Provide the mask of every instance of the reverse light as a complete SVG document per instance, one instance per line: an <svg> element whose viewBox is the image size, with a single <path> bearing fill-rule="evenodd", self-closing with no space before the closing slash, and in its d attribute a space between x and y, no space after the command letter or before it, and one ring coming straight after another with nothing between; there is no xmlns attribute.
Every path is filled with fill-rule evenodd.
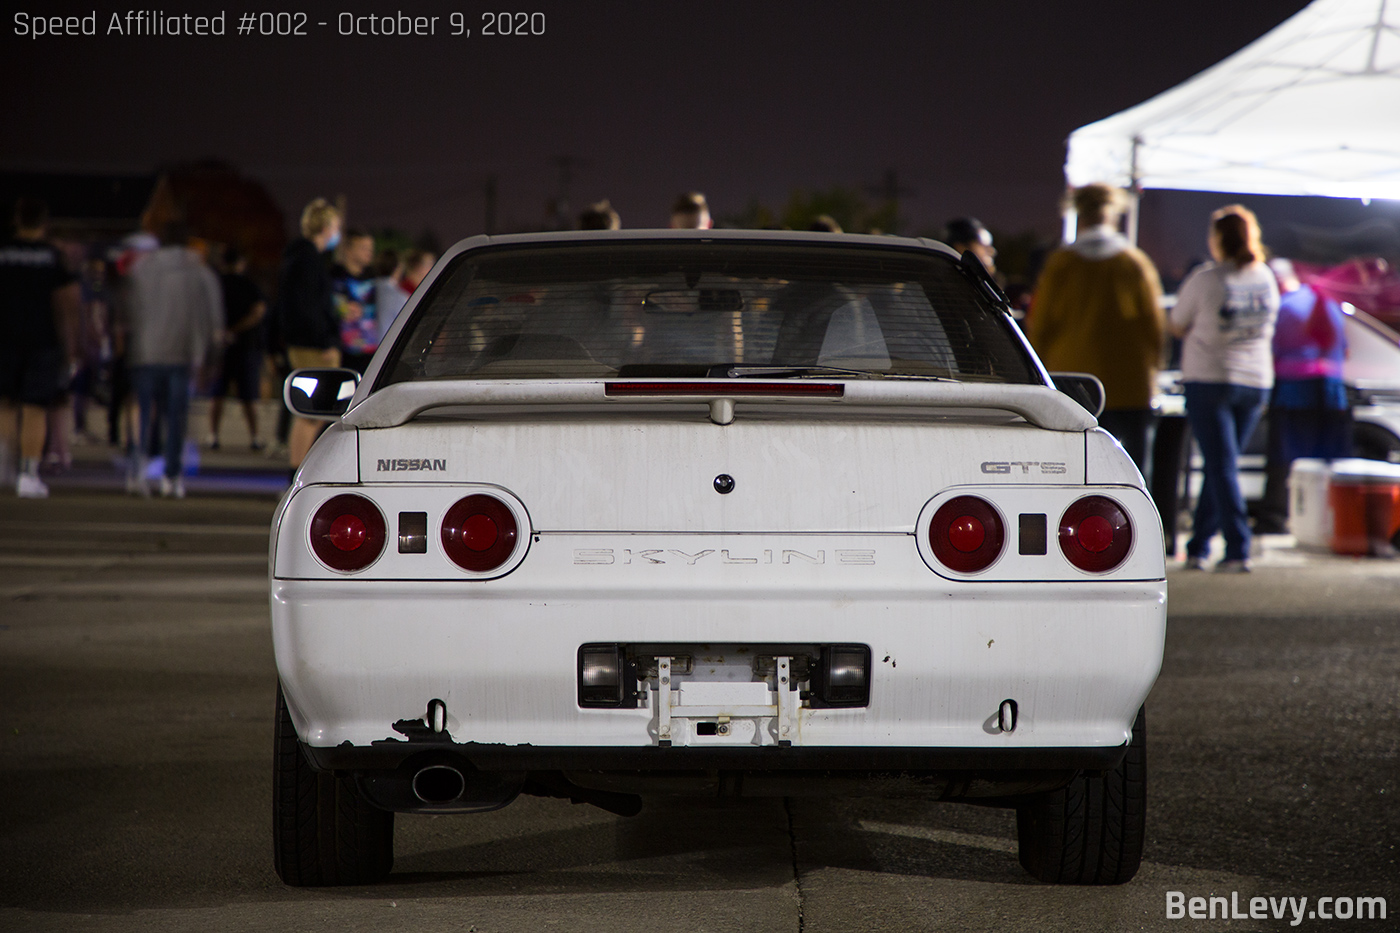
<svg viewBox="0 0 1400 933"><path fill-rule="evenodd" d="M869 705L871 653L868 645L831 645L823 647L812 673L810 703L815 708L865 707Z"/></svg>
<svg viewBox="0 0 1400 933"><path fill-rule="evenodd" d="M1126 559L1131 548L1133 537L1132 525L1124 509L1112 499L1102 496L1088 496L1073 503L1061 517L1059 525L1059 540L1062 551L1071 564L1083 571L1099 573L1114 569Z"/></svg>
<svg viewBox="0 0 1400 933"><path fill-rule="evenodd" d="M637 664L628 658L625 649L618 644L584 644L578 650L578 705L587 708L637 708Z"/></svg>
<svg viewBox="0 0 1400 933"><path fill-rule="evenodd" d="M945 503L935 512L929 527L929 542L936 558L951 570L964 573L978 572L990 566L1001 553L1005 538L1004 526L997 510L987 501L975 496L958 496Z"/></svg>
<svg viewBox="0 0 1400 933"><path fill-rule="evenodd" d="M317 509L312 519L310 529L310 543L313 551L322 562L333 569L350 572L362 570L375 561L383 551L386 538L386 527L384 517L375 504L365 497L354 494L341 494L330 499Z"/></svg>
<svg viewBox="0 0 1400 933"><path fill-rule="evenodd" d="M518 535L518 525L509 507L499 499L485 494L475 494L461 499L448 510L442 522L441 539L444 551L454 563L466 570L479 573L492 571L505 564L515 551Z"/></svg>

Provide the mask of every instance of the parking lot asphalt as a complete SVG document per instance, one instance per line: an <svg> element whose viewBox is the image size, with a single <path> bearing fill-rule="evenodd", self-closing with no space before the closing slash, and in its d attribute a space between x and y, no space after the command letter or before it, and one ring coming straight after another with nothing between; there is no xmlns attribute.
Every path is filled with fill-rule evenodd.
<svg viewBox="0 0 1400 933"><path fill-rule="evenodd" d="M211 449L210 399L202 397L192 400L186 445L185 484L193 496L236 496L277 497L290 484L286 450L271 440L281 408L280 401L267 399L254 404L259 426L256 448L237 403L227 404L221 421L220 446ZM74 435L69 445L69 463L63 466L47 463L41 475L54 492L63 493L85 490L118 493L125 491L128 468L128 454L120 445L109 443L106 413L94 406L88 410L83 431ZM156 465L151 472L152 480L159 473Z"/></svg>
<svg viewBox="0 0 1400 933"><path fill-rule="evenodd" d="M561 801L523 798L502 811L475 816L398 818L395 872L386 883L362 889L289 889L272 874L270 827L272 713L275 682L266 605L266 534L274 498L254 493L149 501L60 483L49 501L0 500L0 877L0 930L619 930L1152 930L1393 929L1400 898L1400 563L1302 553L1285 538L1264 538L1254 573L1240 577L1171 570L1168 637L1162 676L1148 701L1149 811L1147 859L1136 880L1118 888L1055 888L1033 882L1017 865L1012 812L913 800L838 799L652 800L631 820ZM1302 919L1172 920L1166 913L1169 891L1202 898L1310 898ZM1386 897L1392 920L1343 922L1305 916L1320 897Z"/></svg>

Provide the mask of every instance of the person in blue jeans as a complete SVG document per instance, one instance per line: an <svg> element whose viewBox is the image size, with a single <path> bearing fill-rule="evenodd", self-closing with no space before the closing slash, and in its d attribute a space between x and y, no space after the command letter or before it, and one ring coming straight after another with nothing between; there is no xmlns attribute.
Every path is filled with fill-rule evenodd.
<svg viewBox="0 0 1400 933"><path fill-rule="evenodd" d="M128 362L140 409L141 449L129 484L132 492L149 496L142 457L149 453L158 415L165 425L165 464L160 486L162 496L180 498L185 494L181 466L186 431L191 378L221 341L223 330L223 300L219 281L200 255L186 246L190 234L182 223L169 223L161 235L162 247L139 260L130 273L128 295Z"/></svg>
<svg viewBox="0 0 1400 933"><path fill-rule="evenodd" d="M1271 342L1279 305L1277 281L1265 262L1257 218L1241 205L1230 205L1213 213L1208 241L1215 261L1199 267L1183 282L1169 319L1173 333L1182 338L1182 373L1188 422L1203 457L1203 483L1186 552L1185 569L1202 569L1214 534L1224 534L1225 556L1215 567L1216 572L1248 572L1251 538L1243 496L1238 482L1238 459L1262 413L1274 378Z"/></svg>

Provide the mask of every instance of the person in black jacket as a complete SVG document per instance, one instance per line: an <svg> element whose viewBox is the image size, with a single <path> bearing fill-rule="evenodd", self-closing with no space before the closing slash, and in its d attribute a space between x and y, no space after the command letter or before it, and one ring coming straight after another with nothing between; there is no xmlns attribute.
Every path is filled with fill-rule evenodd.
<svg viewBox="0 0 1400 933"><path fill-rule="evenodd" d="M247 274L247 258L235 245L228 245L224 251L224 273L220 276L225 312L225 336L222 365L211 392L210 419L210 449L218 449L224 399L230 387L236 389L247 425L251 450L261 450L263 446L259 439L256 401L259 397L265 353L265 320L267 303L259 287Z"/></svg>
<svg viewBox="0 0 1400 933"><path fill-rule="evenodd" d="M49 215L45 203L24 196L17 201L14 218L17 235L12 239L0 241L0 482L13 483L20 498L47 498L48 488L38 475L47 429L46 409L62 398L74 367L76 326L82 301L76 277L67 269L60 251L45 239Z"/></svg>
<svg viewBox="0 0 1400 933"><path fill-rule="evenodd" d="M283 255L278 284L276 315L280 338L286 347L291 369L309 367L337 367L341 364L339 321L335 310L332 281L323 254L338 245L342 221L339 211L326 200L318 198L307 205L301 217L302 236L288 245ZM297 417L293 423L289 441L289 461L293 471L298 468L323 427L323 422Z"/></svg>

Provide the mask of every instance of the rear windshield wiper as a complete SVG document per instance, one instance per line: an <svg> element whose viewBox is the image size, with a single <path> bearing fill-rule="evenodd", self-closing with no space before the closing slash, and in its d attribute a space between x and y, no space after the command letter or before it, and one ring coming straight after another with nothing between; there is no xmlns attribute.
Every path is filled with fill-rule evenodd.
<svg viewBox="0 0 1400 933"><path fill-rule="evenodd" d="M898 379L953 382L959 381L942 376L907 373L896 373L851 369L819 365L777 366L753 365L733 365L716 372L712 371L711 375L732 378L755 377L782 378L827 377L840 376L867 379Z"/></svg>

